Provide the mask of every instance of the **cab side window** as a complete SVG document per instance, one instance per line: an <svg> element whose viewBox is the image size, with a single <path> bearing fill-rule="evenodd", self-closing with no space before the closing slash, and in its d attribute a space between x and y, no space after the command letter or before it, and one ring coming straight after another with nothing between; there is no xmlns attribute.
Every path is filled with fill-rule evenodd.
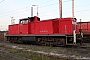
<svg viewBox="0 0 90 60"><path fill-rule="evenodd" d="M28 20L21 20L20 24L27 24L28 22Z"/></svg>

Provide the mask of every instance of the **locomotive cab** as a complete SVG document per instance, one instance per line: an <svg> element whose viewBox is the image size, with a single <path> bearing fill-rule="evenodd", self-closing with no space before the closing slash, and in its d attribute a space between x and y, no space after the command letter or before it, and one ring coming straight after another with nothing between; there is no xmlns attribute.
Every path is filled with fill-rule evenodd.
<svg viewBox="0 0 90 60"><path fill-rule="evenodd" d="M40 18L35 16L33 17L31 17L20 19L19 24L25 24L29 22L35 22L40 21Z"/></svg>
<svg viewBox="0 0 90 60"><path fill-rule="evenodd" d="M35 22L40 21L40 18L39 18L35 16L33 17L31 17L20 19L19 24L19 30L20 34L31 34L31 22Z"/></svg>

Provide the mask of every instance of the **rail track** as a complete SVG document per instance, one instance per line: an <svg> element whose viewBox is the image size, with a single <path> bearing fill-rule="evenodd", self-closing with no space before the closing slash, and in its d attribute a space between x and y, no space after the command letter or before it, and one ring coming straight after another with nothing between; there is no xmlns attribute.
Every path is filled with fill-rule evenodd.
<svg viewBox="0 0 90 60"><path fill-rule="evenodd" d="M31 52L36 54L45 55L51 57L63 58L68 59L90 59L90 46L89 48L90 45L86 44L85 44L81 46L80 45L76 46L70 46L62 47L58 47L44 46L31 45L25 44L18 44L6 42L2 42L1 44L0 42L0 47L6 47L11 49L12 48L17 50L21 50L27 52Z"/></svg>

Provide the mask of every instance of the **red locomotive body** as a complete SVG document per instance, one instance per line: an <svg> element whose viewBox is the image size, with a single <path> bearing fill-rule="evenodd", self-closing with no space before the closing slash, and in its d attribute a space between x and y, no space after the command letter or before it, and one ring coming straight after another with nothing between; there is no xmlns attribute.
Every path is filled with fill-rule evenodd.
<svg viewBox="0 0 90 60"><path fill-rule="evenodd" d="M73 22L74 22L73 19L69 18L64 18L60 20L59 21L59 33L62 34L73 34L74 29L75 29Z"/></svg>
<svg viewBox="0 0 90 60"><path fill-rule="evenodd" d="M83 42L90 43L90 22L77 22L77 29L76 30L77 34L81 34L79 33L81 29L82 32L83 34Z"/></svg>
<svg viewBox="0 0 90 60"><path fill-rule="evenodd" d="M32 43L33 42L38 44L47 45L54 45L58 46L59 45L63 46L66 45L71 44L75 45L76 43L76 37L75 33L76 25L76 19L74 18L60 18L52 19L44 20L40 21L40 18L39 18L35 16L36 17L30 17L22 19L21 18L19 24L9 25L8 33L7 36L7 40L11 42L20 42L18 43L23 42L28 42Z"/></svg>
<svg viewBox="0 0 90 60"><path fill-rule="evenodd" d="M13 25L9 25L9 29L8 34L19 34L19 24L15 24Z"/></svg>
<svg viewBox="0 0 90 60"><path fill-rule="evenodd" d="M78 22L77 25L77 32L79 32L79 29L82 29L83 34L90 34L90 22Z"/></svg>
<svg viewBox="0 0 90 60"><path fill-rule="evenodd" d="M53 34L54 33L53 28L53 21L51 20L44 20L36 23L36 28L38 28L34 30L38 30L36 32L36 34Z"/></svg>

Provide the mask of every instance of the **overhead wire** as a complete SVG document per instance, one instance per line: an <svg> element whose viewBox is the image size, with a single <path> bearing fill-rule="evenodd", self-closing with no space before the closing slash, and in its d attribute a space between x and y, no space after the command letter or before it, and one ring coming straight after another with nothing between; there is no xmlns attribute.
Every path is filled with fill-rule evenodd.
<svg viewBox="0 0 90 60"><path fill-rule="evenodd" d="M40 9L40 8L44 8L44 7L51 6L51 5L55 5L59 3L53 3L53 4L49 4L44 6L38 7ZM0 14L12 13L11 12L17 11L17 9L16 10L10 11L9 12L1 13ZM29 7L26 7L21 9L18 9L18 10L21 10ZM71 0L65 1L64 2L67 2ZM45 2L49 2L50 0ZM30 7L30 6L29 6Z"/></svg>
<svg viewBox="0 0 90 60"><path fill-rule="evenodd" d="M30 8L26 7L26 9L22 11L18 12L10 13L17 10L10 11L12 12L8 12L6 13L12 14L16 14L21 13L21 12L30 10ZM50 4L43 6L37 8L43 8L49 6L59 4L57 3L52 3L54 4ZM77 12L88 11L90 10L82 10L80 11L74 11ZM72 0L67 0L69 1L62 1L64 2L68 2ZM86 5L81 5L84 6L88 6ZM80 7L82 6L77 6ZM69 13L71 12L66 12ZM89 5L89 4L88 3L88 5ZM67 7L67 9L68 9L68 8ZM3 14L4 14L4 13L3 12ZM6 16L7 16L7 15L6 14Z"/></svg>
<svg viewBox="0 0 90 60"><path fill-rule="evenodd" d="M39 3L39 4L48 3L46 2L51 2L51 0L50 0L43 2Z"/></svg>
<svg viewBox="0 0 90 60"><path fill-rule="evenodd" d="M43 6L37 8L43 8L49 6L55 5L59 3L52 3L54 4L50 4ZM63 1L63 3L71 1L72 0L67 0L69 1Z"/></svg>
<svg viewBox="0 0 90 60"><path fill-rule="evenodd" d="M0 13L1 14L8 13L21 10L24 9L26 9L31 6L28 6L23 8L12 10L13 11L4 12ZM40 3L38 4L41 4L46 3L44 2ZM48 2L52 0L50 0L49 1L45 1ZM2 0L4 1L6 0Z"/></svg>
<svg viewBox="0 0 90 60"><path fill-rule="evenodd" d="M37 8L41 8L53 5L57 4L58 3L53 3L55 4L52 4L44 6L39 7ZM76 6L76 8L79 7L87 6L88 5L83 5L81 6ZM6 13L8 13L16 11L18 10L12 10L14 11L4 12ZM23 9L24 8L20 9L18 11ZM70 8L66 8L64 9L68 9ZM0 14L4 14L4 13L0 13ZM26 9L24 10L27 10L27 6ZM88 6L89 5L90 5L89 3ZM29 8L28 9L29 11ZM55 10L54 9L54 11L55 11Z"/></svg>
<svg viewBox="0 0 90 60"><path fill-rule="evenodd" d="M6 16L18 14L24 12L28 11L27 10L23 10L21 11L15 12L2 15L0 15L1 16ZM28 8L28 10L29 10L29 9Z"/></svg>
<svg viewBox="0 0 90 60"><path fill-rule="evenodd" d="M23 8L13 10L11 11L0 13L1 14L8 13L20 10L25 9L26 9L31 6L28 6ZM44 2L40 3L38 4L41 4L46 3ZM49 0L50 1L45 1L47 2L51 1Z"/></svg>
<svg viewBox="0 0 90 60"><path fill-rule="evenodd" d="M1 2L0 0L0 3L4 2L6 0L2 0Z"/></svg>
<svg viewBox="0 0 90 60"><path fill-rule="evenodd" d="M86 10L74 11L76 12L85 12L90 11L90 9ZM63 14L71 13L72 12L67 12ZM51 13L50 15L52 15ZM56 15L56 14L55 13L55 15Z"/></svg>

